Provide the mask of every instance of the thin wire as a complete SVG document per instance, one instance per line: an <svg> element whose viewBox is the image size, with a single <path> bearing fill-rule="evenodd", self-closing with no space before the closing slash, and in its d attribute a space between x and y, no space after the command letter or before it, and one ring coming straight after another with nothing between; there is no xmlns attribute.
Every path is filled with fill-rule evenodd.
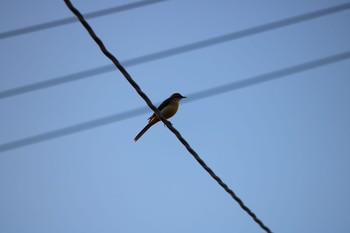
<svg viewBox="0 0 350 233"><path fill-rule="evenodd" d="M222 94L244 88L260 84L289 76L298 73L302 72L348 59L350 58L350 51L345 52L329 56L323 58L300 64L282 69L252 77L212 88L206 89L201 91L185 95L189 98L183 100L183 104ZM148 112L146 107L143 107L103 117L66 127L40 134L28 137L3 144L0 145L0 152L3 152L42 142L80 132L110 124L135 117Z"/></svg>
<svg viewBox="0 0 350 233"><path fill-rule="evenodd" d="M17 36L29 33L35 32L52 28L69 24L73 23L77 21L75 17L69 17L67 18L61 19L43 23L27 27L11 30L3 32L0 33L0 40L3 39ZM141 1L127 4L110 8L92 12L85 14L85 17L88 19L94 18L120 12L129 10L146 6L153 4L163 2L168 0L148 0L146 1Z"/></svg>
<svg viewBox="0 0 350 233"><path fill-rule="evenodd" d="M187 99L183 100L183 104L222 94L244 88L264 83L265 82L271 81L305 71L345 60L350 58L350 51L340 53L297 65L274 71L234 82L229 83L190 94L186 94ZM103 117L66 127L40 134L32 136L6 143L0 145L0 152L3 152L42 142L80 132L110 124L135 117L148 112L146 107L143 107Z"/></svg>
<svg viewBox="0 0 350 233"><path fill-rule="evenodd" d="M267 232L271 232L271 230L257 217L255 213L251 211L235 193L214 173L205 163L199 156L190 146L189 144L164 116L163 117L159 110L153 105L151 101L147 96L140 88L138 84L133 80L129 74L125 69L119 62L116 57L109 52L105 47L102 41L97 36L94 32L90 26L78 10L73 6L69 0L64 0L70 10L73 12L94 40L98 45L102 52L108 57L124 76L127 80L133 87L139 95L143 98L146 103L157 115L162 121L176 136L182 143L191 154L200 164L218 183L225 191L229 193L234 200L241 206L241 208L247 212L259 226Z"/></svg>
<svg viewBox="0 0 350 233"><path fill-rule="evenodd" d="M126 67L128 67L157 60L176 55L189 52L211 46L227 42L245 37L275 29L295 24L342 11L350 9L350 3L343 4L327 8L292 17L266 24L219 36L207 39L161 51L127 60L121 63ZM113 65L106 65L103 66L79 72L45 81L7 90L0 92L0 99L6 98L54 86L90 77L104 73L113 71L115 69Z"/></svg>

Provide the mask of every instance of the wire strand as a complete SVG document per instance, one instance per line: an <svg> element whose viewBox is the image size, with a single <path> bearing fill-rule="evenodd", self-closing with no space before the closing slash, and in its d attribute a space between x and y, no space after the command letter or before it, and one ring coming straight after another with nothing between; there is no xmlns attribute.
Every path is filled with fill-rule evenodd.
<svg viewBox="0 0 350 233"><path fill-rule="evenodd" d="M320 17L346 10L350 9L350 3L347 3L319 10L273 22L238 31L215 37L176 47L142 56L127 60L121 63L126 67L128 67L145 63L185 53L234 40L260 33L303 22ZM106 65L95 68L59 77L49 80L27 85L20 87L7 90L0 92L0 99L2 99L42 89L78 80L87 78L104 73L110 72L114 70L114 65Z"/></svg>
<svg viewBox="0 0 350 233"><path fill-rule="evenodd" d="M206 89L201 91L185 95L189 98L183 100L183 104L190 102L195 101L232 91L260 84L282 78L312 69L331 64L337 62L345 60L350 58L350 51L345 52L329 56L319 59L304 63L278 70L230 83L212 88ZM144 114L148 112L146 106L123 112L92 120L55 130L6 143L0 145L0 152L3 152L42 142L80 132L110 124Z"/></svg>
<svg viewBox="0 0 350 233"><path fill-rule="evenodd" d="M162 121L176 136L182 143L191 154L200 164L218 183L222 188L228 192L231 196L241 207L244 210L248 213L259 226L267 232L271 232L269 228L257 217L255 213L251 211L233 191L212 171L199 156L190 146L189 144L164 116L162 116L159 110L155 107L147 96L140 88L136 82L135 82L124 68L119 62L105 47L102 41L99 39L90 26L85 20L78 10L73 6L69 0L64 0L70 10L74 13L86 29L90 35L98 45L101 50L113 63L117 67L127 80L134 88L137 93L143 98L146 103L157 115Z"/></svg>
<svg viewBox="0 0 350 233"><path fill-rule="evenodd" d="M295 74L341 61L348 59L350 59L350 51L345 52L329 56L323 58L300 64L282 69L259 75L244 79L243 80L229 83L190 94L186 94L187 99L183 100L183 104L211 97L217 95L260 84L289 76ZM146 107L141 107L135 109L99 118L81 123L32 136L17 140L2 144L0 144L0 152L3 152L42 142L80 132L110 124L144 114L148 112Z"/></svg>
<svg viewBox="0 0 350 233"><path fill-rule="evenodd" d="M21 35L35 32L52 28L69 24L73 23L77 21L75 17L70 17L66 18L43 23L30 26L3 32L0 32L0 40L3 39L17 36ZM153 4L168 1L166 0L149 0L145 1L141 1L114 7L101 10L92 12L85 14L85 18L89 19L98 17L129 10L146 6Z"/></svg>

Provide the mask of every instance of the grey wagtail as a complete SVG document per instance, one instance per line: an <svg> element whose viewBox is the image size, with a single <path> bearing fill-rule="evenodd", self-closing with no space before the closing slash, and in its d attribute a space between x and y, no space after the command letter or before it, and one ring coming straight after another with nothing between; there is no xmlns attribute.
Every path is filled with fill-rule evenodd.
<svg viewBox="0 0 350 233"><path fill-rule="evenodd" d="M178 109L180 100L187 97L185 97L178 93L174 93L168 98L162 102L158 108L158 109L162 115L163 116L167 119L168 119L175 115ZM161 120L158 117L154 112L153 114L149 119L148 117L149 122L148 123L140 132L134 139L135 142L152 126Z"/></svg>

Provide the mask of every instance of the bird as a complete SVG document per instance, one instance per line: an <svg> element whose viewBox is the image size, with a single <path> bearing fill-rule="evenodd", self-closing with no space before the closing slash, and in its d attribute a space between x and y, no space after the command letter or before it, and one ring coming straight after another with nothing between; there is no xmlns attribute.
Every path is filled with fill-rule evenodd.
<svg viewBox="0 0 350 233"><path fill-rule="evenodd" d="M185 97L178 93L175 93L165 100L159 105L158 109L162 115L163 116L167 119L168 119L175 115L178 109L180 100L187 97ZM154 112L152 116L148 118L148 123L139 133L134 139L135 142L152 126L161 120L159 118Z"/></svg>

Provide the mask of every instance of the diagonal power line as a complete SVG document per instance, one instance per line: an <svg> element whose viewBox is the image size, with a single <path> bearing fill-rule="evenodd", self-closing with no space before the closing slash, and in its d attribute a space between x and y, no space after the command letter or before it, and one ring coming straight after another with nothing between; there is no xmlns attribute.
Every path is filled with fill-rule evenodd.
<svg viewBox="0 0 350 233"><path fill-rule="evenodd" d="M121 63L126 67L128 67L161 59L168 57L177 55L208 47L238 39L260 33L299 23L338 12L350 9L350 3L343 4L327 8L292 17L266 24L219 36L172 48L127 60ZM7 90L0 92L0 99L6 98L54 86L91 77L97 75L108 72L114 71L115 67L112 65L107 65L59 77L49 80L35 83L20 87Z"/></svg>
<svg viewBox="0 0 350 233"><path fill-rule="evenodd" d="M43 23L17 29L7 31L3 32L0 32L0 40L3 39L21 35L48 29L73 23L78 22L75 17L70 17L66 18ZM168 0L149 0L145 1L140 1L123 5L110 8L92 12L85 14L85 17L89 19L98 17L129 10L146 6L157 3L163 2Z"/></svg>
<svg viewBox="0 0 350 233"><path fill-rule="evenodd" d="M184 104L193 101L197 101L202 99L248 87L260 84L282 78L286 78L288 76L334 63L345 60L350 58L350 51L341 53L293 66L241 80L212 88L207 89L191 94L187 94L188 99L183 100ZM77 124L28 137L2 144L0 144L0 153L3 152L42 142L80 132L131 118L149 112L146 107L141 107L135 109L107 116Z"/></svg>
<svg viewBox="0 0 350 233"><path fill-rule="evenodd" d="M262 229L268 233L271 233L271 230L258 218L254 212L250 210L236 194L233 190L229 188L227 184L222 181L214 172L200 157L189 144L164 116L160 112L153 104L146 94L141 90L140 86L136 83L125 69L120 63L114 55L109 52L106 48L103 43L90 26L78 10L71 4L70 0L64 0L67 6L76 16L88 32L92 38L96 43L105 56L111 61L135 90L146 103L154 112L157 116L175 135L178 139L185 147L188 151L201 166L240 206Z"/></svg>

